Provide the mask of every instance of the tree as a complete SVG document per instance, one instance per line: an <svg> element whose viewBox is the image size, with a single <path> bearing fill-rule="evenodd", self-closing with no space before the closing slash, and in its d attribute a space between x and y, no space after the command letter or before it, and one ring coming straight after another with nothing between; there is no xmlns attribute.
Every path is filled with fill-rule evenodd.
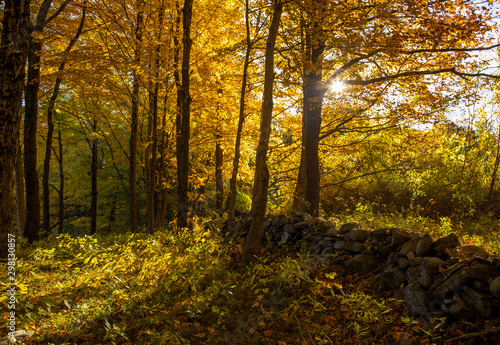
<svg viewBox="0 0 500 345"><path fill-rule="evenodd" d="M242 258L245 266L254 261L257 254L262 236L267 204L269 179L269 173L266 160L271 130L271 121L273 109L274 58L274 51L284 3L280 0L275 0L274 2L272 18L266 45L265 56L265 71L263 96L261 116L260 137L255 160L256 161L252 203L252 220L248 236L246 240Z"/></svg>
<svg viewBox="0 0 500 345"><path fill-rule="evenodd" d="M19 130L24 78L25 74L24 68L27 56L28 42L28 22L30 15L30 0L5 0L4 6L0 47L0 258L7 258L8 242L8 236L11 232L13 199L11 189L13 172L17 155Z"/></svg>
<svg viewBox="0 0 500 345"><path fill-rule="evenodd" d="M369 108L376 104L390 108L399 118L425 116L424 111L418 112L414 108L435 108L445 105L445 101L432 104L422 103L410 105L417 95L432 94L426 85L436 81L432 76L446 74L460 78L488 75L478 70L482 65L467 59L476 52L497 47L483 45L491 39L487 37L490 27L485 19L490 17L493 8L479 7L471 0L458 0L420 4L410 1L369 3L360 5L356 2L336 4L325 1L300 1L297 10L304 14L301 25L305 25L304 50L301 65L303 80L303 148L301 162L303 169L299 174L296 191L302 191L304 210L316 217L319 211L320 173L318 144L325 133L333 134L354 118L338 118L335 126L322 124L322 108L325 97L333 83L340 81L357 93L365 89L365 95L358 94L357 100L360 109ZM408 100L397 105L398 109L390 105L395 102L387 97L389 89ZM452 86L440 81L434 89L435 93ZM323 70L331 71L324 80Z"/></svg>
<svg viewBox="0 0 500 345"><path fill-rule="evenodd" d="M245 18L246 46L240 93L238 125L237 129L234 152L233 167L230 182L230 189L228 201L227 232L231 233L233 227L236 204L237 190L237 182L241 153L241 139L245 117L245 107L246 103L245 101L247 90L248 71L250 63L250 58L252 49L259 32L258 29L253 40L251 37L250 28L250 18L249 20L250 11L249 0L245 0Z"/></svg>
<svg viewBox="0 0 500 345"><path fill-rule="evenodd" d="M136 179L137 173L137 150L138 140L139 94L140 88L139 75L138 71L141 58L141 48L143 29L143 12L144 0L137 0L136 5L137 17L135 25L135 36L134 59L133 84L132 95L131 120L130 139L129 143L130 149L130 160L129 183L130 223L131 232L138 232L138 227L137 221L138 216L137 201Z"/></svg>
<svg viewBox="0 0 500 345"><path fill-rule="evenodd" d="M67 47L64 52L64 57L58 68L55 85L47 107L47 125L48 129L47 133L46 142L44 164L42 183L43 197L43 230L45 234L50 234L50 193L49 186L50 168L51 154L53 149L52 145L53 141L54 123L55 106L59 93L62 80L62 76L66 63L67 55L71 50L77 41L83 30L86 12L86 0L83 5L81 20L75 35L71 39ZM60 222L59 231L62 232L62 214L60 214L59 221ZM60 190L60 202L63 195ZM61 184L59 188L63 189L63 184ZM62 160L62 155L58 158ZM63 181L62 176L60 181Z"/></svg>
<svg viewBox="0 0 500 345"><path fill-rule="evenodd" d="M26 199L26 212L25 237L31 242L39 239L40 221L39 183L37 165L37 144L36 140L37 136L38 108L38 94L40 86L40 77L41 59L43 43L43 32L46 25L56 18L64 9L71 0L65 0L57 10L48 18L49 11L52 5L52 0L44 0L41 5L37 14L35 24L30 26L30 33L28 45L28 56L27 77L25 91L24 145L24 164ZM49 236L46 232L43 236ZM51 225L47 224L47 228Z"/></svg>
<svg viewBox="0 0 500 345"><path fill-rule="evenodd" d="M191 25L193 0L185 0L182 10L183 26L183 34L182 43L183 49L181 75L181 84L178 90L178 105L180 105L176 118L177 144L177 179L178 187L177 224L178 228L184 228L188 226L188 214L189 210L188 197L189 156L190 118L190 108L192 100L189 91L189 87L190 77L189 73L190 69L190 58L192 42L190 34L191 32Z"/></svg>

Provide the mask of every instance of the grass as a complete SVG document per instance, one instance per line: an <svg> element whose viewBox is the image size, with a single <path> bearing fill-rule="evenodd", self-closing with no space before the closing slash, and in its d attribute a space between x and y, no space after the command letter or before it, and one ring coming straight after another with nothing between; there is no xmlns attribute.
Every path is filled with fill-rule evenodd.
<svg viewBox="0 0 500 345"><path fill-rule="evenodd" d="M260 260L250 267L241 267L239 263L242 246L241 242L225 243L217 233L199 225L190 231L165 230L152 235L142 234L110 234L87 237L72 237L65 235L30 246L23 244L17 248L18 262L16 273L19 285L16 308L17 328L36 332L25 344L318 344L381 344L411 339L423 344L429 343L440 335L420 331L420 325L408 318L403 300L385 299L370 294L367 280L352 284L354 278L339 268L335 269L318 258L305 257L282 250L264 251ZM2 314L6 315L8 308L4 297L0 297ZM0 325L0 337L6 335L6 321ZM6 281L6 273L1 273L0 282Z"/></svg>

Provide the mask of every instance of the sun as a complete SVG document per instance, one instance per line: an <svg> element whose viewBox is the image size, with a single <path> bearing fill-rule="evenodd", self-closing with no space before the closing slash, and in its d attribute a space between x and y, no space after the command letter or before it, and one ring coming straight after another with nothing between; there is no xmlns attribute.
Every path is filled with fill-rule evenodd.
<svg viewBox="0 0 500 345"><path fill-rule="evenodd" d="M343 92L344 90L346 85L341 81L333 81L330 86L329 89L335 93L339 94Z"/></svg>

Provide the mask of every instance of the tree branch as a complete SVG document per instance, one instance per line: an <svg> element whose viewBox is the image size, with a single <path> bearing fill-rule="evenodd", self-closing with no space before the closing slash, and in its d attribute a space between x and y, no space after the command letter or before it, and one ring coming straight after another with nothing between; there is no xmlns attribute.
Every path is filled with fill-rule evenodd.
<svg viewBox="0 0 500 345"><path fill-rule="evenodd" d="M484 77L491 78L500 79L500 75L495 75L483 73L467 73L458 71L454 68L447 68L443 69L423 71L410 71L382 77L365 80L343 80L342 82L348 85L364 86L382 82L392 80L403 77L417 76L430 75L449 73L456 75L462 78L471 77Z"/></svg>
<svg viewBox="0 0 500 345"><path fill-rule="evenodd" d="M65 8L72 0L65 0L61 5L56 11L56 12L43 22L41 26L43 27L45 26L57 17Z"/></svg>

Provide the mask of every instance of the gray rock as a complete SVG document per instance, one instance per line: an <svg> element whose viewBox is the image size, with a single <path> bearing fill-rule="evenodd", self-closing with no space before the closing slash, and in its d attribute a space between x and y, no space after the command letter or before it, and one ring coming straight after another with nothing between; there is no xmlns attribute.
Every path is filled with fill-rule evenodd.
<svg viewBox="0 0 500 345"><path fill-rule="evenodd" d="M351 229L349 233L349 239L356 242L363 242L367 240L369 236L369 231L365 230L353 229Z"/></svg>
<svg viewBox="0 0 500 345"><path fill-rule="evenodd" d="M470 258L475 257L479 257L487 259L489 257L489 253L483 248L475 245L463 245L450 250L448 252L451 257L454 257L462 259Z"/></svg>
<svg viewBox="0 0 500 345"><path fill-rule="evenodd" d="M325 233L330 230L331 231L338 231L338 230L335 224L329 221L322 218L313 218L312 223L313 226L315 231L321 233Z"/></svg>
<svg viewBox="0 0 500 345"><path fill-rule="evenodd" d="M286 244L287 242L290 238L292 236L289 232L285 231L284 231L281 237L281 240L280 240L282 244Z"/></svg>
<svg viewBox="0 0 500 345"><path fill-rule="evenodd" d="M423 258L421 257L414 257L416 258L409 259L408 264L408 265L413 267L414 266L419 266L421 263Z"/></svg>
<svg viewBox="0 0 500 345"><path fill-rule="evenodd" d="M431 237L427 234L421 238L416 248L415 253L417 257L422 257L426 256L429 252L431 248L433 242Z"/></svg>
<svg viewBox="0 0 500 345"><path fill-rule="evenodd" d="M408 261L409 263L409 260L405 258L399 258L397 261L398 265L401 269L405 269L409 266Z"/></svg>
<svg viewBox="0 0 500 345"><path fill-rule="evenodd" d="M345 245L344 249L355 253L362 253L364 252L366 248L365 247L362 243L357 242L347 241Z"/></svg>
<svg viewBox="0 0 500 345"><path fill-rule="evenodd" d="M404 280L404 275L402 279L402 277L394 272L388 271L379 274L372 278L371 283L371 287L376 294L380 293L394 290L398 288L403 284Z"/></svg>
<svg viewBox="0 0 500 345"><path fill-rule="evenodd" d="M335 253L335 251L333 247L326 247L328 248L324 248L322 252L320 253L324 255L327 254L331 254Z"/></svg>
<svg viewBox="0 0 500 345"><path fill-rule="evenodd" d="M465 286L463 291L460 295L462 299L467 305L479 315L488 320L493 314L493 306L487 300L487 295L486 295L467 286Z"/></svg>
<svg viewBox="0 0 500 345"><path fill-rule="evenodd" d="M420 238L413 238L406 242L402 245L401 246L399 250L401 256L406 257L407 257L407 255L411 253L415 253L415 251L420 241Z"/></svg>
<svg viewBox="0 0 500 345"><path fill-rule="evenodd" d="M467 273L468 277L473 279L480 280L485 281L483 282L488 282L493 279L500 275L499 270L495 266L488 262L480 262L479 260L475 260L471 264Z"/></svg>
<svg viewBox="0 0 500 345"><path fill-rule="evenodd" d="M325 235L330 236L337 237L339 234L339 230L335 228L330 228L326 230Z"/></svg>
<svg viewBox="0 0 500 345"><path fill-rule="evenodd" d="M500 300L500 277L496 277L496 278L492 280L489 286L489 290L492 294L495 297Z"/></svg>
<svg viewBox="0 0 500 345"><path fill-rule="evenodd" d="M419 268L420 279L421 285L427 288L431 286L439 274L439 269L446 266L446 262L438 258L432 257L426 257L422 259L421 264Z"/></svg>
<svg viewBox="0 0 500 345"><path fill-rule="evenodd" d="M465 304L465 303L458 295L454 295L451 304L444 304L444 311L448 314L456 319L461 320L467 320L472 321L477 319L475 312Z"/></svg>
<svg viewBox="0 0 500 345"><path fill-rule="evenodd" d="M456 234L451 234L447 236L437 240L432 244L431 249L432 253L436 256L440 256L445 255L447 250L456 248L456 247L460 245L458 237Z"/></svg>
<svg viewBox="0 0 500 345"><path fill-rule="evenodd" d="M391 245L386 245L378 248L378 252L383 256L388 258L393 251L393 249Z"/></svg>
<svg viewBox="0 0 500 345"><path fill-rule="evenodd" d="M298 232L299 230L298 228L291 224L286 224L283 229L285 230L283 231L290 233L290 234L294 234Z"/></svg>
<svg viewBox="0 0 500 345"><path fill-rule="evenodd" d="M459 287L464 286L468 279L467 272L468 268L468 264L463 262L459 262L449 268L442 274L437 278L431 286L428 291L428 295L430 299L435 299L439 298L445 300L443 299L450 298L457 291Z"/></svg>
<svg viewBox="0 0 500 345"><path fill-rule="evenodd" d="M361 275L364 275L369 273L376 269L380 264L380 260L374 256L363 254L359 254L346 261L345 264L348 270L354 273L357 273Z"/></svg>
<svg viewBox="0 0 500 345"><path fill-rule="evenodd" d="M298 229L303 229L310 228L312 227L312 223L309 221L301 221L303 222L299 222L295 224L294 223L294 227Z"/></svg>
<svg viewBox="0 0 500 345"><path fill-rule="evenodd" d="M349 232L353 229L358 229L361 227L360 224L354 222L350 222L342 225L339 230L339 234L343 235Z"/></svg>
<svg viewBox="0 0 500 345"><path fill-rule="evenodd" d="M407 280L409 284L417 283L420 284L420 279L419 268L417 267L409 267L406 271L406 280Z"/></svg>
<svg viewBox="0 0 500 345"><path fill-rule="evenodd" d="M281 239L284 233L284 231L281 231L274 233L273 238L274 241L281 241Z"/></svg>
<svg viewBox="0 0 500 345"><path fill-rule="evenodd" d="M392 228L391 231L391 245L393 248L397 248L408 241L416 237L417 235L410 232L404 229L398 228Z"/></svg>
<svg viewBox="0 0 500 345"><path fill-rule="evenodd" d="M404 296L406 304L412 316L421 317L427 320L431 319L430 318L427 309L429 303L425 293L420 284L416 283L412 283L404 288Z"/></svg>
<svg viewBox="0 0 500 345"><path fill-rule="evenodd" d="M476 290L483 292L488 292L489 290L489 284L483 281L479 280L474 280L476 281L473 281L472 287Z"/></svg>
<svg viewBox="0 0 500 345"><path fill-rule="evenodd" d="M333 246L335 249L336 250L343 250L345 248L347 241L341 240L337 241L333 244Z"/></svg>
<svg viewBox="0 0 500 345"><path fill-rule="evenodd" d="M372 239L373 238L374 238L378 240L383 241L388 238L392 235L392 229L390 228L381 228L383 229L378 229L371 232Z"/></svg>
<svg viewBox="0 0 500 345"><path fill-rule="evenodd" d="M366 249L364 245L361 243L349 241L339 240L340 241L336 241L333 245L336 251L337 250L346 250L350 252L359 253L363 253Z"/></svg>

